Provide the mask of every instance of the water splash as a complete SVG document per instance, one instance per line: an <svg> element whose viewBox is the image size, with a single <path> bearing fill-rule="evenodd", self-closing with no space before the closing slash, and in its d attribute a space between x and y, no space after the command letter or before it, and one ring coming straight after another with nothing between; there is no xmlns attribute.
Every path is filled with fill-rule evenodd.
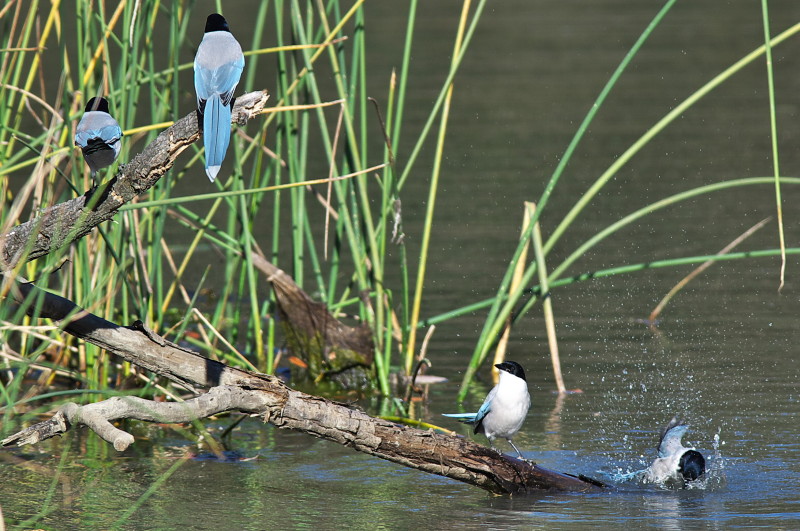
<svg viewBox="0 0 800 531"><path fill-rule="evenodd" d="M646 481L648 467L639 468L645 464L644 456L640 456L640 462L625 468L619 466L613 469L599 470L610 482L618 486L633 485L644 487L653 487L660 490L718 490L724 487L726 483L725 464L720 448L724 443L720 437L720 429L714 435L712 445L713 453L707 460L708 465L703 476L694 481L686 482L681 478L670 477L661 482L650 482Z"/></svg>

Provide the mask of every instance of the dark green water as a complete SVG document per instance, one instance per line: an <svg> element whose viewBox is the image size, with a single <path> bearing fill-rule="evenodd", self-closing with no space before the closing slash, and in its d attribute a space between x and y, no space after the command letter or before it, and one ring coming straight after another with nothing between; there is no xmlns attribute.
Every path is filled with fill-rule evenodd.
<svg viewBox="0 0 800 531"><path fill-rule="evenodd" d="M800 528L800 444L797 440L800 409L797 258L789 256L786 288L778 295L779 260L774 258L718 263L686 287L663 312L658 335L639 322L692 267L657 270L582 283L553 293L566 386L584 393L556 400L541 312L536 308L513 332L510 357L526 366L534 402L516 443L530 457L550 468L612 480L616 473L637 470L654 458L659 428L675 413L683 413L693 425L686 438L710 458L716 472L707 488L676 492L622 485L618 492L590 496L545 494L528 498L500 498L452 481L411 471L331 444L249 421L234 434L233 443L246 462L187 461L169 477L123 527L140 529L405 528L419 527L568 528L624 527L678 529L750 527ZM493 295L518 236L523 200L536 201L575 130L606 80L660 6L658 2L491 1L457 80L430 260L424 317ZM758 2L680 1L644 47L602 109L563 177L542 222L545 237L592 182L643 132L704 83L764 41ZM772 174L765 68L761 59L701 101L642 150L596 198L547 259L555 265L585 239L626 214L656 200L699 185L735 178ZM178 460L187 441L143 428L133 450L87 461L85 451L101 444L79 433L25 451L3 450L6 463L0 469L0 504L8 521L18 522L48 508L53 511L34 525L51 528L108 528ZM774 188L767 186L718 193L661 211L599 245L569 271L569 275L622 264L714 253L762 218L775 215ZM413 138L426 115L449 60L460 2L423 2L409 93L412 118L404 133ZM461 370L471 353L484 316L476 313L438 326L429 350L434 372L451 380L435 388L419 413L423 419L456 428L439 414L454 411ZM800 176L800 41L797 36L773 50L782 174ZM406 3L368 1L370 68L377 94L383 95L391 67L399 66ZM406 233L419 235L429 172L423 161L404 193ZM769 3L774 34L800 21L800 2L786 0ZM782 188L787 245L800 241L796 189ZM741 246L743 251L777 246L774 221ZM477 407L488 388L482 385L464 406ZM247 20L230 5L229 20L239 29ZM36 469L11 464L16 455L31 461ZM62 455L66 465L54 480ZM419 242L410 238L412 257Z"/></svg>

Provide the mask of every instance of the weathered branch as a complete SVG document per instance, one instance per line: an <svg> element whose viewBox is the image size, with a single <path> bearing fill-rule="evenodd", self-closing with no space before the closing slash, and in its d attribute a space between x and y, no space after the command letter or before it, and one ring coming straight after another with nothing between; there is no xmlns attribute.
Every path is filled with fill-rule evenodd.
<svg viewBox="0 0 800 531"><path fill-rule="evenodd" d="M188 388L227 385L260 388L264 387L263 378L272 378L261 375L257 378L247 372L204 357L193 351L183 348L156 335L137 322L129 327L110 322L81 308L68 299L39 290L31 282L17 285L18 291L15 295L19 303L34 304L36 312L28 311L34 316L61 321L65 332L96 345L138 366L163 376Z"/></svg>
<svg viewBox="0 0 800 531"><path fill-rule="evenodd" d="M110 421L121 419L135 419L152 422L173 423L184 423L226 411L237 410L245 412L261 412L268 406L258 399L264 396L235 386L218 386L211 389L206 393L196 398L182 402L157 402L135 397L116 397L103 401L81 406L71 402L62 406L50 420L36 424L2 441L3 445L17 444L18 445L33 444L67 431L74 425L82 424L87 426L120 451L127 449L134 441L133 436L113 426Z"/></svg>
<svg viewBox="0 0 800 531"><path fill-rule="evenodd" d="M118 211L120 207L153 186L170 169L181 152L199 139L200 133L198 129L196 113L192 112L165 130L128 164L120 167L115 177L107 185L91 190L82 196L47 208L32 220L21 224L0 236L0 271L12 270L20 259L33 260L80 239L102 222L110 220ZM237 98L232 117L233 123L243 123L263 110L269 97L266 90L246 94ZM92 197L99 193L100 197Z"/></svg>
<svg viewBox="0 0 800 531"><path fill-rule="evenodd" d="M24 294L36 298L38 316L61 320L64 331L107 349L131 362L185 384L201 386L218 386L194 401L164 407L149 401L115 398L89 406L67 406L52 419L3 440L2 445L34 443L64 432L75 422L87 422L118 448L126 447L132 440L107 422L111 420L126 417L167 421L202 417L205 413L237 410L259 415L277 427L299 430L408 467L462 481L496 493L521 493L545 489L569 491L592 491L599 488L595 482L551 471L499 453L464 438L404 426L370 416L353 408L291 389L276 378L235 369L180 348L142 328L116 325L77 307L69 300L40 291L29 283L21 286Z"/></svg>

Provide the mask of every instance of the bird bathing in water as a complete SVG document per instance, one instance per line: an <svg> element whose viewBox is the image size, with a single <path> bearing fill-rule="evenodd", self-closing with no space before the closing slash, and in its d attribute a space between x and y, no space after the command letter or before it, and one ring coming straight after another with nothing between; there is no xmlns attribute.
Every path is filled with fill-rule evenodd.
<svg viewBox="0 0 800 531"><path fill-rule="evenodd" d="M705 460L702 454L693 447L689 448L684 447L681 440L688 429L688 425L674 417L662 430L658 448L658 458L646 469L637 474L637 478L643 483L655 483L667 486L673 485L684 488L689 483L698 479L706 472Z"/></svg>
<svg viewBox="0 0 800 531"><path fill-rule="evenodd" d="M530 406L530 397L523 368L517 362L507 361L494 366L499 369L499 382L488 394L477 413L455 414L443 414L446 416L474 426L474 433L483 433L488 438L493 449L495 439L499 437L507 440L518 454L519 458L524 460L522 454L512 441L513 436L519 431L525 419Z"/></svg>
<svg viewBox="0 0 800 531"><path fill-rule="evenodd" d="M96 185L96 174L99 170L111 165L119 155L123 133L119 123L109 114L109 102L104 97L94 97L89 100L85 108L85 113L76 128L75 145L81 148L82 154L91 171L92 185Z"/></svg>

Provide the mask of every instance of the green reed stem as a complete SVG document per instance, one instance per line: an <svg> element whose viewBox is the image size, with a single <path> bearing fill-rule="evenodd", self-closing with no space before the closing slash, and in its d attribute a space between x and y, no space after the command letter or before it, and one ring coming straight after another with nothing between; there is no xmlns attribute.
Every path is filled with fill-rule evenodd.
<svg viewBox="0 0 800 531"><path fill-rule="evenodd" d="M411 376L415 355L416 324L419 320L419 317L428 256L428 250L438 188L438 184L453 90L452 81L447 88L446 96L443 103L434 161L428 198L426 205L426 214L424 223L416 284L411 313L408 341L406 346L405 371L407 376ZM470 0L464 0L453 53L454 63L461 49L470 7ZM455 68L455 64L451 64L451 71Z"/></svg>
<svg viewBox="0 0 800 531"><path fill-rule="evenodd" d="M752 177L715 183L691 189L668 197L634 211L596 234L578 247L555 268L548 277L551 288L567 285L580 280L596 278L595 273L582 273L565 280L560 279L568 268L600 242L617 232L639 220L657 211L693 198L735 188L763 185L771 185L775 182L773 177ZM492 297L420 321L418 327L425 327L463 316L488 307L495 303L496 298ZM682 265L700 260L698 257L677 258L674 265ZM800 178L790 177L782 177L783 184L800 185ZM755 252L752 256L771 256L780 251L767 250ZM516 315L521 317L533 304L536 300L528 302ZM608 271L623 270L627 272L629 266L621 266L603 271L602 276L608 276ZM524 293L538 293L541 289L539 285L535 285L530 288L525 288ZM661 268L669 264L669 260L659 262ZM739 253L739 257L751 256L746 253ZM637 266L634 270L644 269Z"/></svg>
<svg viewBox="0 0 800 531"><path fill-rule="evenodd" d="M545 254L548 253L589 202L616 173L624 165L643 147L675 119L684 113L699 100L765 52L765 46L761 46L735 63L730 67L715 77L672 110L647 131L610 166L584 194L564 218L544 245ZM465 390L478 367L482 362L504 322L522 295L524 286L529 285L535 270L535 263L526 269L522 286L505 300L501 310L493 315L493 320L488 320L474 353L469 367L465 374L460 393L460 397L465 394ZM796 24L770 41L773 47L800 31L800 24Z"/></svg>
<svg viewBox="0 0 800 531"><path fill-rule="evenodd" d="M762 0L762 15L765 45L764 43L769 99L770 123L771 142L775 187L775 193L778 231L780 248L785 250L785 242L781 193L781 183L778 144L777 122L773 66L770 35L768 7L768 0ZM782 258L778 291L782 291L785 281L786 256L784 251Z"/></svg>

